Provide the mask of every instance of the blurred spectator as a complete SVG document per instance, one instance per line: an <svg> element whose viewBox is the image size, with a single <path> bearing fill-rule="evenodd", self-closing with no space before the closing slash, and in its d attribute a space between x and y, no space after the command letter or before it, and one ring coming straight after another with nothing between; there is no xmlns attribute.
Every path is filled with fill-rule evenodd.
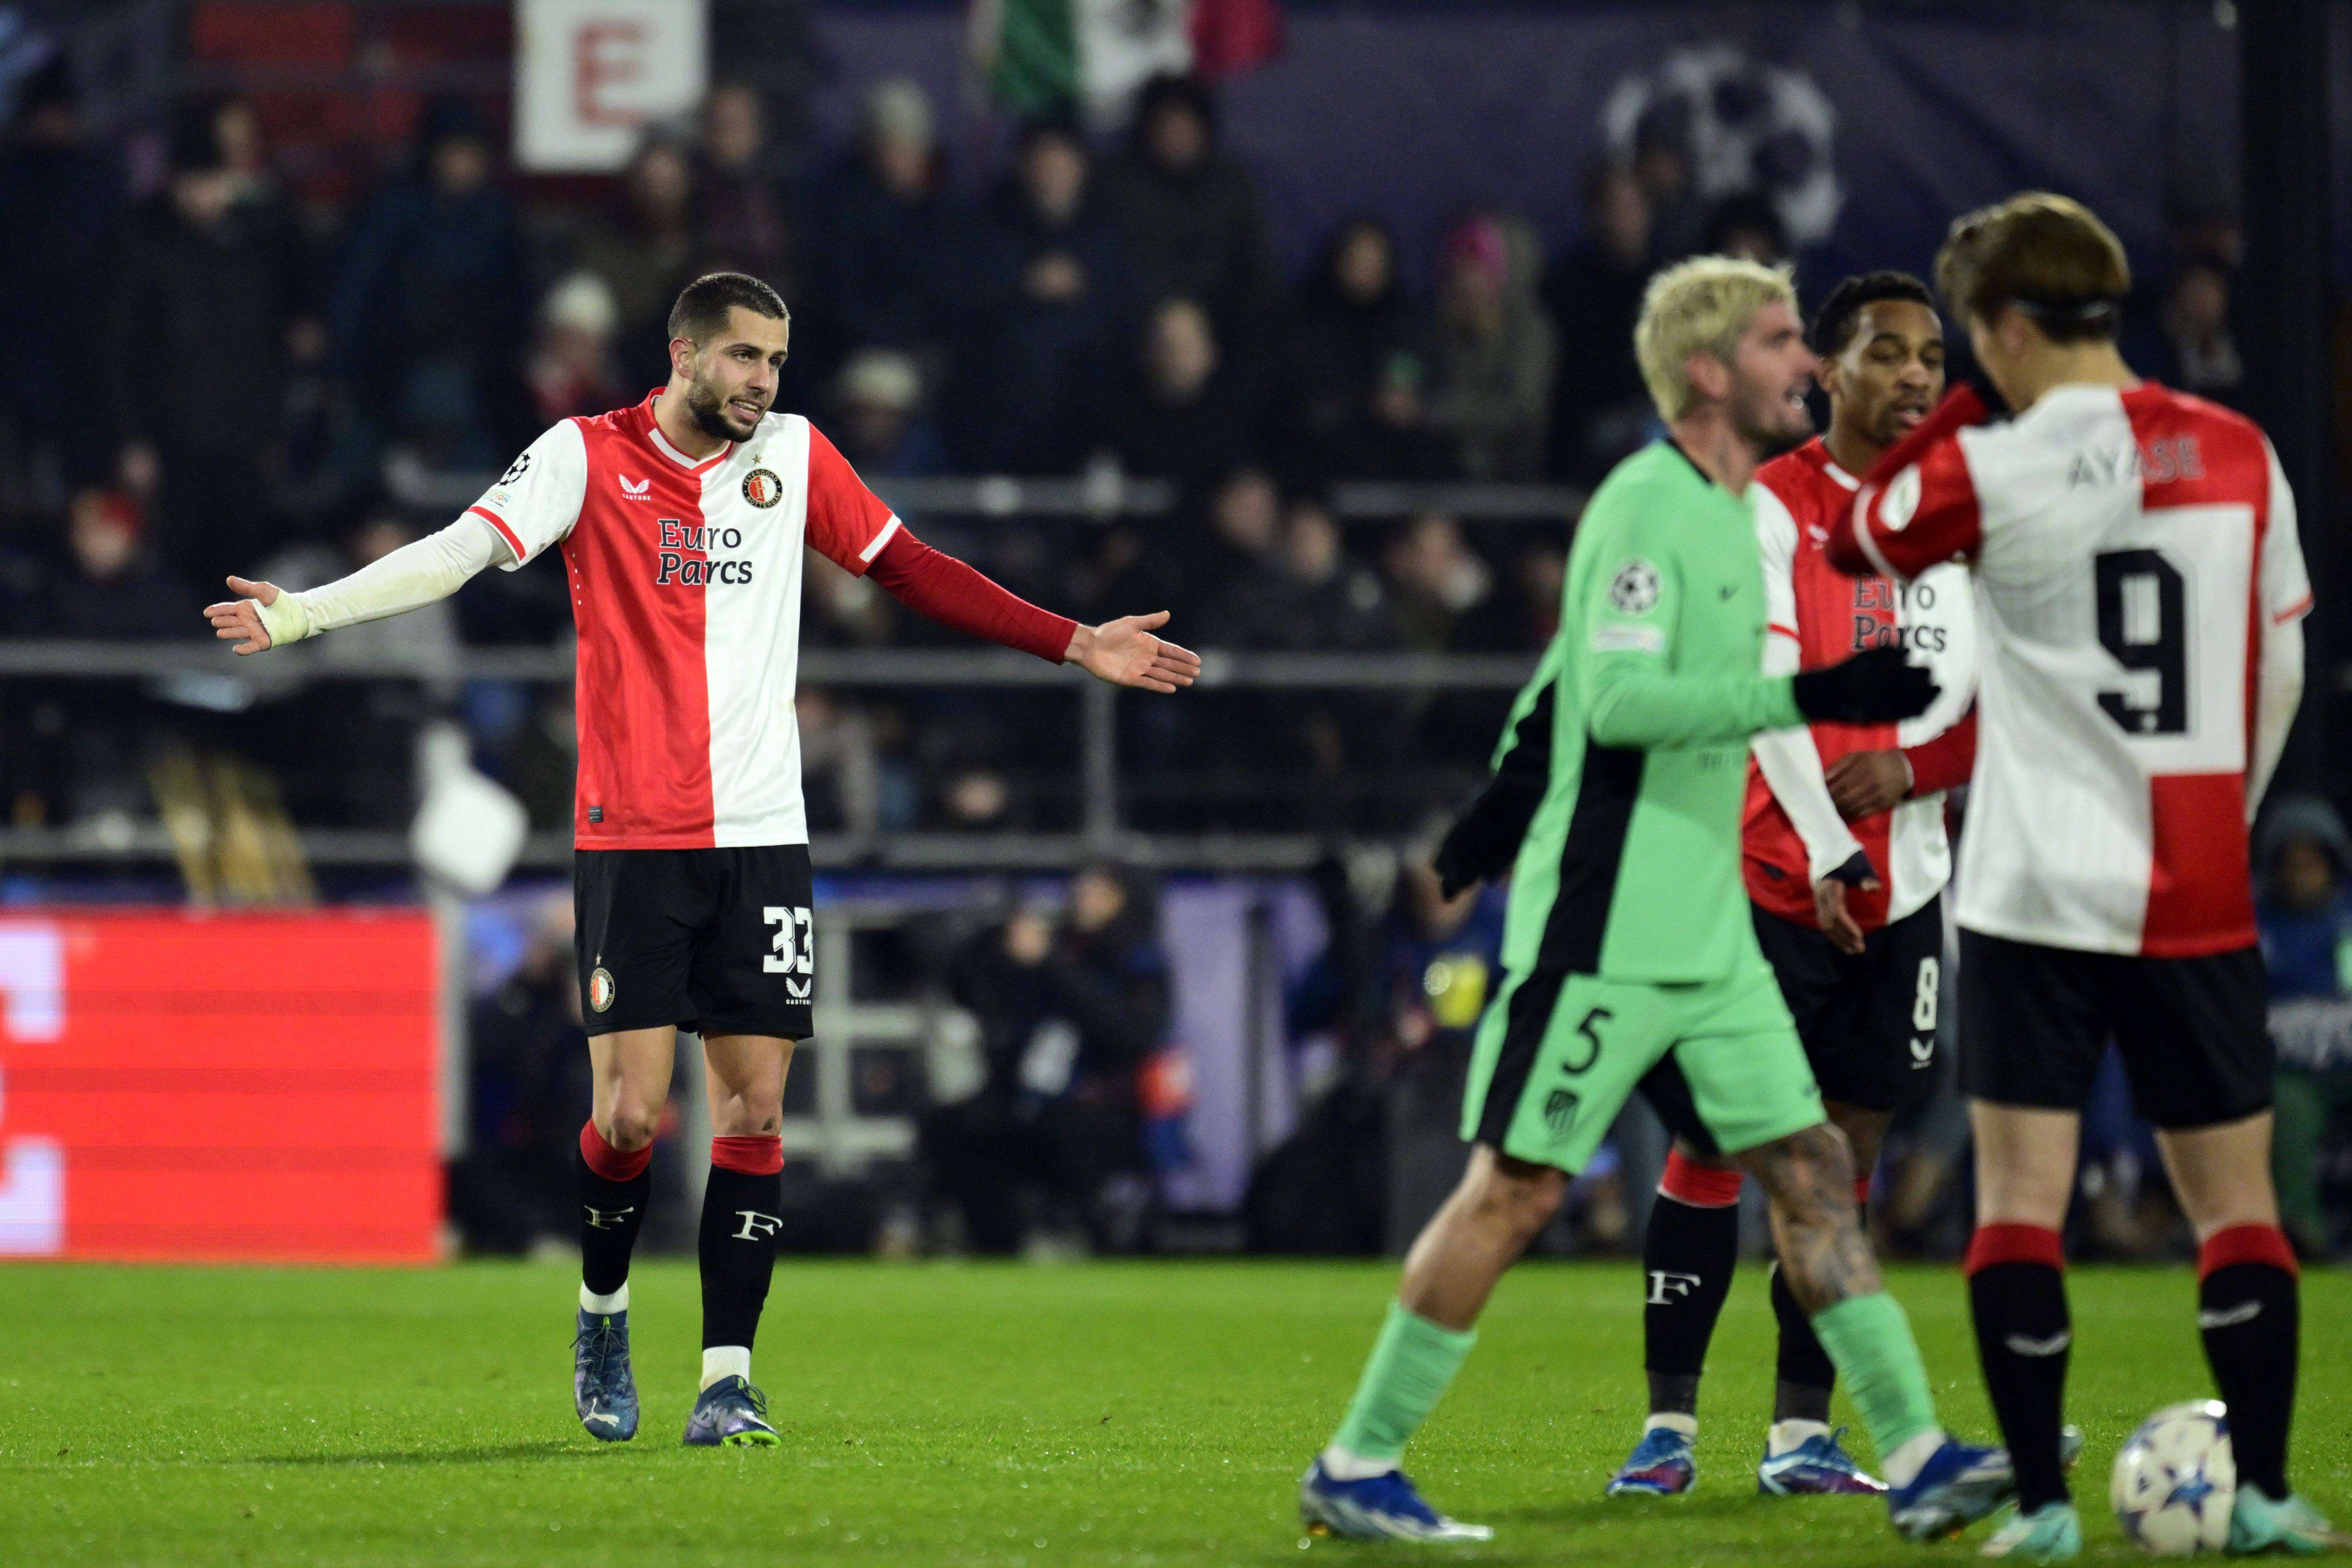
<svg viewBox="0 0 2352 1568"><path fill-rule="evenodd" d="M1376 366L1374 380L1332 461L1333 475L1339 478L1394 480L1443 480L1461 478L1460 446L1454 434L1432 422L1428 393L1430 363L1424 352L1401 346L1383 354Z"/></svg>
<svg viewBox="0 0 2352 1568"><path fill-rule="evenodd" d="M813 832L845 832L861 839L870 838L881 825L880 763L871 722L862 710L840 703L831 691L802 684L795 692L795 710L803 776L807 823Z"/></svg>
<svg viewBox="0 0 2352 1568"><path fill-rule="evenodd" d="M1211 606L1240 588L1255 592L1271 578L1282 521L1281 498L1270 476L1257 467L1244 467L1225 475L1209 498L1207 535L1201 548L1182 557L1187 591L1192 604L1208 610L1200 622L1204 635L1227 629Z"/></svg>
<svg viewBox="0 0 2352 1568"><path fill-rule="evenodd" d="M701 270L694 229L694 171L686 145L657 133L647 137L627 166L621 203L584 236L577 252L579 265L608 284L617 310L616 346L625 377L652 386L667 377L667 318L679 291Z"/></svg>
<svg viewBox="0 0 2352 1568"><path fill-rule="evenodd" d="M580 1126L590 1110L591 1084L573 960L572 912L568 897L550 895L537 910L523 961L501 985L474 1004L469 1017L471 1147L450 1174L450 1211L471 1252L518 1253L570 1241L576 1232L574 1176Z"/></svg>
<svg viewBox="0 0 2352 1568"><path fill-rule="evenodd" d="M201 599L194 590L160 571L142 546L142 518L136 501L118 491L89 488L74 495L66 529L68 555L67 569L47 584L37 603L43 607L39 636L115 642L191 637L202 629Z"/></svg>
<svg viewBox="0 0 2352 1568"><path fill-rule="evenodd" d="M1374 396L1395 355L1425 356L1426 349L1420 322L1398 279L1393 237L1379 219L1360 216L1343 223L1329 237L1318 263L1299 291L1289 313L1278 375L1277 406L1286 424L1286 458L1288 466L1318 478L1355 475L1349 466L1359 422L1373 405Z"/></svg>
<svg viewBox="0 0 2352 1568"><path fill-rule="evenodd" d="M954 297L962 241L961 215L946 190L931 103L922 88L908 78L890 78L877 83L866 95L857 149L821 182L810 203L814 271L810 305L823 312L834 354L844 354L864 346L887 346L922 354L934 351L946 331L949 301Z"/></svg>
<svg viewBox="0 0 2352 1568"><path fill-rule="evenodd" d="M7 214L5 244L0 244L0 418L12 425L33 475L46 494L34 499L46 509L63 506L64 489L102 482L112 470L116 438L108 420L91 414L111 409L102 359L89 353L89 323L104 320L124 186L115 159L84 141L79 91L68 61L60 56L23 84L5 153L0 153L0 213ZM153 365L159 375L177 374L177 365Z"/></svg>
<svg viewBox="0 0 2352 1568"><path fill-rule="evenodd" d="M1293 503L1277 536L1269 539L1254 569L1230 581L1204 622L1203 638L1219 646L1307 652L1364 651L1381 647L1392 641L1381 587L1376 575L1347 558L1340 527L1321 502L1309 499Z"/></svg>
<svg viewBox="0 0 2352 1568"><path fill-rule="evenodd" d="M1118 239L1094 192L1086 144L1073 127L1039 121L1023 128L1010 172L986 203L973 269L974 308L967 313L948 397L954 446L970 470L1031 475L1069 473L1087 456L1085 436L1136 312L1132 284Z"/></svg>
<svg viewBox="0 0 2352 1568"><path fill-rule="evenodd" d="M1108 447L1130 476L1170 479L1189 486L1231 470L1249 458L1251 416L1236 374L1224 361L1209 314L1193 300L1174 298L1160 304L1149 316L1137 370L1111 403L1107 420Z"/></svg>
<svg viewBox="0 0 2352 1568"><path fill-rule="evenodd" d="M538 337L526 372L535 409L543 425L575 416L595 416L632 402L635 393L623 378L613 349L620 315L611 287L595 271L577 270L560 279L541 301Z"/></svg>
<svg viewBox="0 0 2352 1568"><path fill-rule="evenodd" d="M1493 619L1496 631L1495 647L1503 649L1537 651L1548 645L1558 630L1564 586L1567 556L1563 545L1549 540L1539 540L1522 548L1512 561L1506 591L1506 603Z"/></svg>
<svg viewBox="0 0 2352 1568"><path fill-rule="evenodd" d="M1633 332L1650 271L1651 214L1647 199L1630 168L1612 163L1599 165L1586 180L1586 232L1580 244L1551 268L1543 290L1560 345L1554 384L1549 468L1556 478L1590 487L1642 442L1654 413L1633 353Z"/></svg>
<svg viewBox="0 0 2352 1568"><path fill-rule="evenodd" d="M2352 1112L2352 897L2345 886L2352 866L2352 841L2332 806L2306 795L2273 805L2263 826L2258 847L2258 916L2270 986L2270 1030L2277 1048L2273 1167L2283 1225L2301 1250L2315 1258L2331 1254L2336 1246L2347 1216L2323 1203L2322 1156L2329 1131Z"/></svg>
<svg viewBox="0 0 2352 1568"><path fill-rule="evenodd" d="M746 83L728 82L712 87L703 107L699 163L693 181L703 268L709 270L740 270L768 281L791 304L797 304L793 226L776 161L769 147L764 108L758 91Z"/></svg>
<svg viewBox="0 0 2352 1568"><path fill-rule="evenodd" d="M1725 197L1710 212L1704 245L1705 251L1775 267L1787 258L1788 247L1787 231L1775 205L1762 195L1738 193Z"/></svg>
<svg viewBox="0 0 2352 1568"><path fill-rule="evenodd" d="M946 454L929 421L920 416L921 377L912 359L896 349L868 348L856 352L843 366L834 389L839 416L828 432L853 467L864 475L919 477L940 474L949 469Z"/></svg>
<svg viewBox="0 0 2352 1568"><path fill-rule="evenodd" d="M342 379L378 423L383 438L414 444L426 462L444 468L494 473L532 434L516 353L518 323L529 319L521 235L513 205L496 179L494 143L482 117L462 101L447 100L433 109L420 135L417 174L379 195L358 224L336 290L331 324Z"/></svg>
<svg viewBox="0 0 2352 1568"><path fill-rule="evenodd" d="M1481 216L1463 223L1447 244L1437 312L1436 381L1429 401L1430 423L1457 441L1465 476L1479 480L1532 480L1541 478L1555 360L1553 328L1535 293L1536 241L1524 224Z"/></svg>
<svg viewBox="0 0 2352 1568"><path fill-rule="evenodd" d="M1084 1226L1097 1247L1118 1242L1121 1216L1112 1178L1144 1169L1138 1075L1166 1039L1171 1016L1167 960L1159 942L1157 894L1141 874L1108 862L1090 867L1073 879L1068 911L1057 927L1043 911L1028 907L968 942L949 965L949 991L979 1022L986 1071L983 1086L972 1099L933 1109L921 1122L919 1148L934 1200L961 1211L966 1242L974 1251L1004 1253L1073 1225Z"/></svg>
<svg viewBox="0 0 2352 1568"><path fill-rule="evenodd" d="M1707 215L1696 189L1687 124L1674 105L1662 103L1651 110L1636 128L1630 166L1650 214L1650 258L1653 266L1662 266L1699 251L1703 245Z"/></svg>
<svg viewBox="0 0 2352 1568"><path fill-rule="evenodd" d="M1408 854L1398 879L1394 900L1380 931L1375 1025L1381 1042L1389 1051L1408 1054L1434 1047L1467 1059L1473 1028L1500 980L1500 953L1507 889L1490 881L1446 900L1426 854Z"/></svg>
<svg viewBox="0 0 2352 1568"><path fill-rule="evenodd" d="M1391 541L1382 558L1402 646L1416 652L1451 651L1460 640L1465 621L1489 597L1494 575L1483 559L1466 545L1457 521L1443 512L1425 512L1411 520Z"/></svg>
<svg viewBox="0 0 2352 1568"><path fill-rule="evenodd" d="M1146 299L1181 297L1200 302L1228 342L1243 341L1272 301L1276 280L1261 199L1253 178L1239 163L1216 149L1214 101L1207 87L1188 77L1160 76L1147 83L1138 96L1129 149L1104 172L1104 195Z"/></svg>
<svg viewBox="0 0 2352 1568"><path fill-rule="evenodd" d="M2194 257L2184 264L2169 284L2161 310L2160 322L2166 363L2147 372L2175 388L2226 403L2234 403L2243 379L2243 367L2230 325L2231 280L2230 272L2219 262Z"/></svg>
<svg viewBox="0 0 2352 1568"><path fill-rule="evenodd" d="M227 164L212 105L184 110L173 132L169 186L136 210L122 245L115 300L108 321L115 423L127 440L121 467L133 487L154 495L154 549L163 564L191 581L215 581L226 570L250 568L270 542L271 471L283 466L279 442L287 397L289 334L297 310L299 269L297 240L278 209L260 200L240 200L241 179Z"/></svg>

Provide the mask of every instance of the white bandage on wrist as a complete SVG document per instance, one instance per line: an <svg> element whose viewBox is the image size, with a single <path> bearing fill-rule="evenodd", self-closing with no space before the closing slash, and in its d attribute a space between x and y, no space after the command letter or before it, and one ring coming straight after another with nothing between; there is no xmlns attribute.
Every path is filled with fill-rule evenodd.
<svg viewBox="0 0 2352 1568"><path fill-rule="evenodd" d="M312 618L301 594L281 590L275 602L266 605L257 600L252 601L273 648L301 640L315 634Z"/></svg>

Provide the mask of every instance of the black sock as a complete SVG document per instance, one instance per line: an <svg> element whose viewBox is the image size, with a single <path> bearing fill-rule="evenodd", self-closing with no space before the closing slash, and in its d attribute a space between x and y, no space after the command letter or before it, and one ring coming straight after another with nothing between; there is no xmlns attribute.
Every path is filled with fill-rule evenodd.
<svg viewBox="0 0 2352 1568"><path fill-rule="evenodd" d="M1702 1207L1660 1193L1653 1205L1643 1244L1645 1362L1653 1413L1695 1414L1697 1388L1709 1342L1726 1298L1738 1258L1739 1223L1737 1204Z"/></svg>
<svg viewBox="0 0 2352 1568"><path fill-rule="evenodd" d="M2205 1352L2221 1397L2225 1402L2239 1479L2278 1501L2290 1495L2285 1475L2287 1443L2296 1381L2299 1346L2298 1280L2284 1237L2271 1226L2241 1226L2217 1233L2201 1249L2199 1323Z"/></svg>
<svg viewBox="0 0 2352 1568"><path fill-rule="evenodd" d="M755 1173L712 1165L701 1215L698 1249L703 1310L703 1346L751 1346L771 1281L781 1224L782 1179L779 1170Z"/></svg>
<svg viewBox="0 0 2352 1568"><path fill-rule="evenodd" d="M1972 1311L1983 1376L2016 1473L2021 1513L2070 1498L2059 1453L2065 1375L2070 1357L2071 1324L2057 1233L2033 1226L1993 1225L1979 1227L1969 1251L1968 1269Z"/></svg>
<svg viewBox="0 0 2352 1568"><path fill-rule="evenodd" d="M1770 1300L1778 1322L1779 1341L1773 1420L1799 1419L1826 1424L1835 1379L1834 1366L1811 1327L1810 1318L1787 1285L1783 1271L1776 1263L1771 1270Z"/></svg>
<svg viewBox="0 0 2352 1568"><path fill-rule="evenodd" d="M632 1252L645 1217L651 1184L649 1160L638 1160L635 1174L617 1180L597 1173L583 1152L575 1155L575 1178L581 1208L579 1231L583 1283L591 1293L609 1296L627 1280ZM593 1134L593 1127L583 1133L583 1145ZM612 1155L597 1140L601 1152ZM616 1155L625 1164L629 1156Z"/></svg>

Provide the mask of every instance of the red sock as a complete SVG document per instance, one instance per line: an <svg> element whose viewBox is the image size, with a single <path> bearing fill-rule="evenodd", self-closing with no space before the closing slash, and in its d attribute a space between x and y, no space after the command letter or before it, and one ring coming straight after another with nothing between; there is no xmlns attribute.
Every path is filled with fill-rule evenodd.
<svg viewBox="0 0 2352 1568"><path fill-rule="evenodd" d="M780 1135L763 1136L715 1136L712 1141L711 1157L714 1167L752 1175L771 1175L780 1173L783 1162Z"/></svg>
<svg viewBox="0 0 2352 1568"><path fill-rule="evenodd" d="M592 1120L583 1124L579 1143L581 1153L590 1171L602 1179L614 1182L632 1181L646 1170L653 1150L650 1143L637 1150L624 1152L612 1146L598 1131Z"/></svg>
<svg viewBox="0 0 2352 1568"><path fill-rule="evenodd" d="M1743 1177L1739 1170L1719 1168L1685 1158L1678 1149L1669 1151L1657 1191L1662 1194L1695 1207L1714 1208L1735 1205L1739 1197Z"/></svg>

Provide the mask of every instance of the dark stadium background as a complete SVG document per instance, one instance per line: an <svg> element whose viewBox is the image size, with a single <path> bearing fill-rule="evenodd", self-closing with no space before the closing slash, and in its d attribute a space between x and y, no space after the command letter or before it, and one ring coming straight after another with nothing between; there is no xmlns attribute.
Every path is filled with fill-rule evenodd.
<svg viewBox="0 0 2352 1568"><path fill-rule="evenodd" d="M1076 215L1052 226L1007 184L1022 120L971 63L966 8L942 0L711 0L707 80L725 104L649 124L621 173L518 168L516 7L448 0L0 5L0 1255L360 1259L560 1247L586 1073L565 957L572 721L565 593L551 569L485 574L447 605L243 665L206 641L199 611L227 572L310 585L446 522L551 419L635 401L662 378L660 316L681 281L720 263L769 276L796 315L783 406L811 414L920 533L1048 606L1091 617L1164 607L1209 667L1195 692L1145 700L940 635L861 584L813 568L800 711L820 875L818 1041L794 1065L787 1144L794 1246L814 1250L1378 1251L1408 1238L1459 1169L1452 1106L1500 922L1494 898L1448 910L1413 875L1433 822L1478 777L1505 706L1546 636L1582 494L1649 426L1625 343L1633 299L1652 267L1707 247L1792 259L1809 303L1851 269L1927 267L1952 214L2035 184L2088 201L2131 251L2126 353L2138 369L2256 415L2294 479L2318 594L2306 709L2276 792L2347 806L2345 465L2352 450L2352 6L2318 4L1508 5L1396 0L1213 5L1202 84L1162 85L1144 100L1207 118L1208 161L1172 177L1117 111L1059 134L1092 161ZM2085 1255L2166 1255L2186 1246L2141 1129L2112 1091L2091 1121L2076 1243ZM1889 1246L1948 1251L1964 1237L1964 1126L1948 1089L1903 1125L1874 1207ZM1654 1176L1660 1134L1636 1111L1548 1243L1566 1250L1622 1246ZM1126 987L1118 1027L1024 1005L1008 929L1040 921L1053 965ZM1352 303L1333 275L1359 225L1384 237L1393 280ZM2352 1170L2340 1129L2319 1147L2325 1248L2341 1237ZM663 1241L689 1242L696 1160L660 1161ZM702 1095L686 1072L668 1151L691 1146Z"/></svg>

